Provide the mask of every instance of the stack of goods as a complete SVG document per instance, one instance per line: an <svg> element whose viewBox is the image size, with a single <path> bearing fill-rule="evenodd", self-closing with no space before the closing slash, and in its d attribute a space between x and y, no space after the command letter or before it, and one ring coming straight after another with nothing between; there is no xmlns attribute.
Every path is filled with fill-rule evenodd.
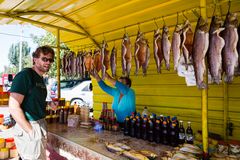
<svg viewBox="0 0 240 160"><path fill-rule="evenodd" d="M83 106L81 107L80 116L81 122L80 123L80 127L86 128L90 128L91 126L91 124L89 120L89 107L87 106Z"/></svg>
<svg viewBox="0 0 240 160"><path fill-rule="evenodd" d="M137 115L133 114L129 117L126 117L125 121L124 122L124 135L134 137L152 142L161 143L165 145L170 145L174 147L175 147L186 142L190 144L193 144L193 132L191 126L191 122L188 122L188 126L186 130L184 129L183 125L183 121L180 121L180 126L176 116L171 118L170 120L170 116L165 117L161 115L157 117L154 113L149 117L145 114L144 113L141 117L140 113L135 114Z"/></svg>
<svg viewBox="0 0 240 160"><path fill-rule="evenodd" d="M128 159L135 160L142 160L155 159L157 158L157 154L153 153L153 152L146 150L136 151L132 149L132 148L125 144L121 143L113 143L107 142L105 143L107 150L108 148L108 151L115 153L118 155L121 155L127 157Z"/></svg>
<svg viewBox="0 0 240 160"><path fill-rule="evenodd" d="M18 153L15 145L14 140L13 138L5 138L7 139L0 138L0 159L5 159L18 157Z"/></svg>
<svg viewBox="0 0 240 160"><path fill-rule="evenodd" d="M107 108L107 103L103 103L102 111L100 116L99 120L102 125L104 130L117 131L118 131L119 126L118 126L115 115L114 110L110 109Z"/></svg>
<svg viewBox="0 0 240 160"><path fill-rule="evenodd" d="M188 144L183 144L183 146L179 148L179 147L174 148L174 150L172 151L163 151L161 154L161 160L170 160L168 159L175 160L183 159L186 160L197 160L201 158L202 154L202 150L198 147L196 145Z"/></svg>

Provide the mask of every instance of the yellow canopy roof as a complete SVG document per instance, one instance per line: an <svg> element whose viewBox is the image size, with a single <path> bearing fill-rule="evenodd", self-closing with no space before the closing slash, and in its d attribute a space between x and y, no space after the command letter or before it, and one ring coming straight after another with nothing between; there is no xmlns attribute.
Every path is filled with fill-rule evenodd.
<svg viewBox="0 0 240 160"><path fill-rule="evenodd" d="M175 26L177 22L182 23L184 19L183 13L192 22L196 22L197 18L194 14L193 9L199 14L201 0L0 0L0 24L20 24L30 23L47 30L55 34L57 28L60 29L60 40L72 47L82 45L95 45L100 43L104 38L108 41L113 41L120 40L125 32L128 32L130 36L136 35L136 34L139 29L143 32L151 32L159 27L162 27L164 23L168 26ZM207 15L210 19L216 6L215 12L223 16L227 13L229 5L229 0L206 0ZM240 0L232 0L231 3L230 11L233 12L239 11L240 5Z"/></svg>

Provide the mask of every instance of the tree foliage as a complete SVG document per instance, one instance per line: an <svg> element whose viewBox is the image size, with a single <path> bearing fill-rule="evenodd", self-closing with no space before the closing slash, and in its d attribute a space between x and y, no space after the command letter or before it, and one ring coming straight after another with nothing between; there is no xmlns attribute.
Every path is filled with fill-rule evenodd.
<svg viewBox="0 0 240 160"><path fill-rule="evenodd" d="M32 34L33 42L38 44L38 46L48 45L51 46L56 46L56 38L52 33L48 32L47 31L46 35L38 37L39 36L33 36ZM57 73L57 67L56 54L55 55L55 59L54 63L53 63L51 68L48 73L49 75L49 77L56 77ZM60 47L63 48L67 48L65 44L64 43L60 43ZM60 57L62 57L64 53L64 51L62 50L60 50ZM55 54L56 53L56 49L53 50L55 50Z"/></svg>
<svg viewBox="0 0 240 160"><path fill-rule="evenodd" d="M11 72L16 73L18 70L19 66L20 50L20 42L19 42L15 44L12 44L10 48L9 49L8 58L10 62L11 67L7 69L6 67L6 70L9 71L11 70ZM22 66L21 66L22 68L29 67L30 67L32 63L31 64L31 59L30 52L31 48L29 47L27 42L25 41L23 41L22 44Z"/></svg>

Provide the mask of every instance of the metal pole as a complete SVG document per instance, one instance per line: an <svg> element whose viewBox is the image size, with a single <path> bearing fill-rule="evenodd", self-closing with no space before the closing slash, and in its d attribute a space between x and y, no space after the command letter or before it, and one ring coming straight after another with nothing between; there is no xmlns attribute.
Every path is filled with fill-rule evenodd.
<svg viewBox="0 0 240 160"><path fill-rule="evenodd" d="M19 73L22 69L22 47L23 49L22 44L23 39L22 41L23 35L23 27L21 24L21 32L20 41L19 45L20 43L19 48Z"/></svg>
<svg viewBox="0 0 240 160"><path fill-rule="evenodd" d="M62 97L61 96L60 87L60 31L61 30L57 29L57 35L56 39L57 49L56 56L57 54L57 80L58 84L57 82L58 86L57 84L58 88L57 86L58 90L58 98Z"/></svg>
<svg viewBox="0 0 240 160"><path fill-rule="evenodd" d="M208 90L207 88L202 90L202 131L203 147L203 158L206 159L207 159L208 155ZM206 0L200 0L200 6L201 16L205 19L207 18L206 9ZM208 84L208 68L206 64L206 74L205 81L206 79L206 84Z"/></svg>

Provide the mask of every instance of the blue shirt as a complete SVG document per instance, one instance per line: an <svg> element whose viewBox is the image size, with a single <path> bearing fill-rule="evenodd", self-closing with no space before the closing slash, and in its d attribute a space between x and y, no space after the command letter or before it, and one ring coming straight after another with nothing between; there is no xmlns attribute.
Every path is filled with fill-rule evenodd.
<svg viewBox="0 0 240 160"><path fill-rule="evenodd" d="M113 88L107 85L106 84L105 82L101 80L101 81L98 82L99 85L102 89L104 91L112 96L113 96L112 108L114 111L116 115L117 121L121 123L125 121L126 116L130 116L133 111L134 113L136 109L135 100L135 94L134 90L125 85L118 81L116 81L115 88ZM123 95L120 101L119 101L121 92Z"/></svg>

